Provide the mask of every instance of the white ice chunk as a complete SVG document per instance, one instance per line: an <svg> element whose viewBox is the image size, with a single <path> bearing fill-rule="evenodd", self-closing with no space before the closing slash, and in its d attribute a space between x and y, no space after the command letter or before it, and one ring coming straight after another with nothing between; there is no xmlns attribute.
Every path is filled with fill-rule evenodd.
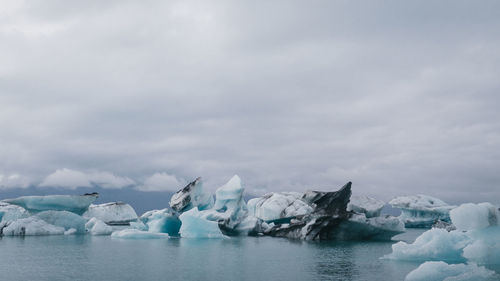
<svg viewBox="0 0 500 281"><path fill-rule="evenodd" d="M199 211L196 207L190 210L181 214L179 217L182 223L180 229L180 233L181 237L190 238L225 238L219 227L218 222L209 220L207 220L204 213L202 213L207 211Z"/></svg>
<svg viewBox="0 0 500 281"><path fill-rule="evenodd" d="M92 203L97 199L98 195L97 193L81 195L58 195L36 196L24 196L12 199L6 199L1 201L15 205L20 206L27 210L31 212L37 212L50 210L61 211L68 211L73 212L79 215L83 214L87 209L91 203Z"/></svg>
<svg viewBox="0 0 500 281"><path fill-rule="evenodd" d="M385 256L385 258L401 260L405 260L428 261L433 260L456 261L461 262L466 261L462 255L462 251L465 246L469 245L472 241L466 234L459 231L453 231L449 232L444 229L439 229L435 228L425 232L421 235L411 244L400 242L392 245L392 253Z"/></svg>
<svg viewBox="0 0 500 281"><path fill-rule="evenodd" d="M181 226L181 222L178 217L178 216L168 209L165 209L159 210L155 210L149 211L143 214L139 219L146 224L148 232L161 233L166 233L172 236L179 236L179 230Z"/></svg>
<svg viewBox="0 0 500 281"><path fill-rule="evenodd" d="M268 221L308 214L312 212L313 208L301 199L303 195L302 193L294 192L281 192L279 193L269 193L259 198L252 198L248 203L249 214L265 221Z"/></svg>
<svg viewBox="0 0 500 281"><path fill-rule="evenodd" d="M377 217L380 216L381 211L385 204L385 202L379 200L371 197L365 196L360 196L352 195L349 202L347 207L347 211L352 211L365 214L367 218Z"/></svg>
<svg viewBox="0 0 500 281"><path fill-rule="evenodd" d="M450 264L440 261L430 261L424 263L407 275L404 281L472 281L470 280L479 281L488 281L499 280L500 276L494 272L485 268L472 263L466 264Z"/></svg>
<svg viewBox="0 0 500 281"><path fill-rule="evenodd" d="M450 216L453 223L457 228L457 229L464 230L482 229L491 226L500 225L500 212L499 208L495 206L490 203L482 203L476 204L470 203L466 203L450 211Z"/></svg>
<svg viewBox="0 0 500 281"><path fill-rule="evenodd" d="M86 230L91 234L94 235L109 235L113 232L113 228L105 223L99 219L94 217L89 220L85 225Z"/></svg>
<svg viewBox="0 0 500 281"><path fill-rule="evenodd" d="M77 233L85 233L85 226L86 220L82 217L74 213L66 211L44 211L34 215L37 217L45 221L50 224L57 226L62 227L66 230L72 229L76 229Z"/></svg>
<svg viewBox="0 0 500 281"><path fill-rule="evenodd" d="M2 231L3 235L8 236L13 236L36 235L60 235L64 234L65 230L63 227L52 225L37 217L32 217L24 218L13 221L7 222L1 222L5 226ZM2 228L1 224L0 228Z"/></svg>
<svg viewBox="0 0 500 281"><path fill-rule="evenodd" d="M0 221L10 221L22 218L25 218L29 216L29 213L23 208L19 206L8 204L9 203L0 202Z"/></svg>
<svg viewBox="0 0 500 281"><path fill-rule="evenodd" d="M479 230L471 230L466 232L468 236L472 238L473 242L465 247L463 251L463 256L469 260L477 263L486 265L489 264L500 264L500 226L492 226Z"/></svg>
<svg viewBox="0 0 500 281"><path fill-rule="evenodd" d="M123 229L125 230L117 231L113 232L111 235L112 238L131 239L162 239L169 238L169 235L165 233L155 233L146 231L142 231L137 229Z"/></svg>
<svg viewBox="0 0 500 281"><path fill-rule="evenodd" d="M449 221L449 211L457 206L449 205L440 199L425 195L415 195L413 196L404 196L395 198L388 203L395 208L400 208L402 212L399 218L404 222L406 227L419 227L430 228L437 220Z"/></svg>
<svg viewBox="0 0 500 281"><path fill-rule="evenodd" d="M64 235L72 235L77 233L77 230L73 228L71 228L67 230L64 232Z"/></svg>
<svg viewBox="0 0 500 281"><path fill-rule="evenodd" d="M451 212L452 221L459 229L449 232L443 229L433 229L426 232L417 238L413 244L407 244L401 241L393 246L393 253L385 257L406 260L427 260L462 261L473 262L481 265L500 264L500 226L498 225L498 208L489 203L472 204L468 203L458 207Z"/></svg>
<svg viewBox="0 0 500 281"><path fill-rule="evenodd" d="M112 202L108 203L95 205L94 204L90 205L88 209L83 215L83 217L89 219L93 217L97 218L102 221L106 223L128 223L137 220L138 217L134 209L128 204L121 202Z"/></svg>

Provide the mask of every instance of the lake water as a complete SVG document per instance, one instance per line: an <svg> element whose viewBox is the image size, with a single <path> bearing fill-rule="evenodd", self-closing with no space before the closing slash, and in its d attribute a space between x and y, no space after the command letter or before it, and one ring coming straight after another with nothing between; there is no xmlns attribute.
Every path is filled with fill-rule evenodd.
<svg viewBox="0 0 500 281"><path fill-rule="evenodd" d="M70 235L71 236L19 237L4 237L0 239L0 280L109 280L279 280L402 280L412 270L418 267L419 263L392 261L379 258L391 252L391 245L395 242L309 242L267 237L244 237L219 240L213 239L120 240L108 236ZM397 236L396 239L412 242L423 231L410 229L407 233Z"/></svg>

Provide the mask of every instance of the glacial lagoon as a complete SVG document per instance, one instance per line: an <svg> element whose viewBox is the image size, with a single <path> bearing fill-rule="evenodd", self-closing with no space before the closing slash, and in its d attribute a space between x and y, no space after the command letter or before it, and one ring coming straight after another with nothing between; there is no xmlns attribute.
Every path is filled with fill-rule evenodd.
<svg viewBox="0 0 500 281"><path fill-rule="evenodd" d="M421 262L409 262L380 259L383 255L391 253L391 246L395 241L378 242L374 241L359 242L337 241L327 242L290 240L283 238L261 237L232 237L228 239L185 239L181 238L159 239L118 239L107 236L75 235L4 237L0 238L0 280L35 280L46 281L69 280L152 280L336 280L403 280L408 273L418 267ZM393 239L411 242L425 230L408 228L406 233L397 236Z"/></svg>

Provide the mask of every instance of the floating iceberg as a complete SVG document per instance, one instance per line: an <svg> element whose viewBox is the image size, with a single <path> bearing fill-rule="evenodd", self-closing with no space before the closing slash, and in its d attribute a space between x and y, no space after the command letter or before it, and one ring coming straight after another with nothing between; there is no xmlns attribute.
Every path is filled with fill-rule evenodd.
<svg viewBox="0 0 500 281"><path fill-rule="evenodd" d="M270 221L299 216L308 214L312 212L313 208L308 204L302 200L303 193L293 192L282 192L278 193L269 193L259 198L253 198L248 201L249 216L254 216L265 221Z"/></svg>
<svg viewBox="0 0 500 281"><path fill-rule="evenodd" d="M182 213L179 217L182 223L179 234L183 237L205 237L209 238L224 237L224 234L231 235L238 235L238 229L244 229L245 232L252 232L244 227L240 228L237 227L247 218L248 212L246 204L243 198L244 189L241 184L241 180L236 174L224 185L216 190L216 200L214 205L211 209L205 210L199 210L199 208L194 208L186 212Z"/></svg>
<svg viewBox="0 0 500 281"><path fill-rule="evenodd" d="M113 232L113 228L102 221L101 220L94 217L89 220L85 225L86 231L93 235L109 235Z"/></svg>
<svg viewBox="0 0 500 281"><path fill-rule="evenodd" d="M366 196L356 196L352 195L347 207L347 211L353 211L357 213L365 214L366 218L380 217L381 211L385 204L385 202Z"/></svg>
<svg viewBox="0 0 500 281"><path fill-rule="evenodd" d="M406 280L491 280L482 278L489 278L490 271L476 266L475 264L482 265L500 265L500 212L499 208L489 203L482 203L478 204L466 203L450 211L451 222L458 229L449 231L437 228L426 231L411 244L400 242L393 245L393 252L385 257L391 259L408 260L460 262L464 262L468 264L448 265L444 262L432 263L426 263L408 275Z"/></svg>
<svg viewBox="0 0 500 281"><path fill-rule="evenodd" d="M50 224L39 218L32 216L34 217L22 218L17 220L11 221L5 221L0 224L0 235L10 236L14 236L47 235L63 235L65 231L64 227L57 226Z"/></svg>
<svg viewBox="0 0 500 281"><path fill-rule="evenodd" d="M290 192L270 193L258 198L251 199L248 204L249 214L263 220L255 229L260 230L266 235L309 240L339 239L344 240L388 240L395 235L404 232L404 225L397 218L390 216L381 217L380 212L384 205L384 202L368 197L356 197L351 203L351 183L347 183L341 190L334 192L327 192L311 191L304 193Z"/></svg>
<svg viewBox="0 0 500 281"><path fill-rule="evenodd" d="M117 231L113 232L111 235L112 238L131 239L162 239L169 238L169 235L165 233L155 233L146 231L142 231L137 229L123 229L125 230Z"/></svg>
<svg viewBox="0 0 500 281"><path fill-rule="evenodd" d="M471 263L467 264L450 264L440 261L431 261L429 262L425 262L406 276L405 281L468 281L472 280L477 281L490 281L499 280L500 276L493 271L489 270L484 267Z"/></svg>
<svg viewBox="0 0 500 281"><path fill-rule="evenodd" d="M450 217L457 229L462 230L478 230L486 228L492 226L496 226L500 224L500 212L499 208L495 206L490 203L483 203L475 204L471 203L467 203L461 205L461 206L450 211Z"/></svg>
<svg viewBox="0 0 500 281"><path fill-rule="evenodd" d="M35 215L35 216L52 225L62 227L66 230L73 229L80 234L85 233L85 228L86 220L82 217L71 212L65 211L44 211Z"/></svg>
<svg viewBox="0 0 500 281"><path fill-rule="evenodd" d="M89 206L87 211L82 215L85 218L89 219L94 217L108 224L113 225L128 225L132 221L137 221L138 217L134 209L128 204L121 202L112 202L108 203L96 205L93 204Z"/></svg>
<svg viewBox="0 0 500 281"><path fill-rule="evenodd" d="M28 211L33 212L38 212L51 210L58 211L67 211L75 213L81 215L86 211L90 204L94 202L97 199L98 195L99 194L95 193L90 194L80 195L58 195L36 196L25 196L12 199L5 199L1 201L22 207Z"/></svg>
<svg viewBox="0 0 500 281"><path fill-rule="evenodd" d="M222 232L217 221L214 221L206 219L206 214L203 213L196 208L190 210L181 214L179 217L182 223L179 232L181 237L188 238L227 238Z"/></svg>
<svg viewBox="0 0 500 281"><path fill-rule="evenodd" d="M149 211L143 214L139 219L146 225L146 229L142 229L150 232L159 233L166 233L170 236L178 236L181 225L179 218L175 213L168 209L164 209L160 210L155 210Z"/></svg>
<svg viewBox="0 0 500 281"><path fill-rule="evenodd" d="M450 210L456 207L448 204L441 200L427 195L417 195L413 196L404 196L395 198L388 203L395 208L400 208L402 212L399 218L404 222L406 227L411 228L430 228L438 220L450 222L449 213Z"/></svg>
<svg viewBox="0 0 500 281"><path fill-rule="evenodd" d="M429 261L440 261L461 262L465 262L466 260L462 255L465 247L471 243L471 238L464 233L457 231L448 232L447 230L443 229L434 228L423 233L411 244L400 241L392 246L392 253L386 256L384 258L402 260Z"/></svg>
<svg viewBox="0 0 500 281"><path fill-rule="evenodd" d="M29 216L29 213L23 208L15 205L7 204L9 203L0 202L0 221L10 221L22 218L25 218Z"/></svg>
<svg viewBox="0 0 500 281"><path fill-rule="evenodd" d="M200 176L196 180L190 183L185 187L174 194L171 198L169 204L172 209L178 212L183 212L188 210L194 207L198 207L198 209L202 210L209 209L213 206L214 200L212 195L204 192L202 182Z"/></svg>
<svg viewBox="0 0 500 281"><path fill-rule="evenodd" d="M302 200L310 205L313 209L311 213L306 215L291 219L290 223L277 224L266 230L265 234L272 236L292 238L293 239L318 240L326 240L337 239L335 231L341 223L350 218L350 213L346 210L351 194L351 182L349 182L338 191L334 192L327 192L311 191L307 192L303 195Z"/></svg>

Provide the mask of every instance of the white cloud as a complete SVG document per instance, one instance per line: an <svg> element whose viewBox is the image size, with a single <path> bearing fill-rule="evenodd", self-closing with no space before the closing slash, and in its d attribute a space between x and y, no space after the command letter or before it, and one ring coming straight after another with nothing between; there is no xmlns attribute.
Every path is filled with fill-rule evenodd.
<svg viewBox="0 0 500 281"><path fill-rule="evenodd" d="M15 174L6 175L0 174L0 189L22 188L26 188L30 186L32 184L31 183L30 179L24 176L17 174L13 173Z"/></svg>
<svg viewBox="0 0 500 281"><path fill-rule="evenodd" d="M84 187L99 186L105 188L121 188L133 185L135 182L129 178L117 176L108 172L95 172L85 173L80 171L64 168L57 170L53 173L47 176L39 186L44 187L58 187L71 189L75 189L78 187Z"/></svg>
<svg viewBox="0 0 500 281"><path fill-rule="evenodd" d="M178 179L175 175L171 175L166 173L155 173L144 181L143 185L137 186L136 190L145 191L177 191L185 186L185 181Z"/></svg>

